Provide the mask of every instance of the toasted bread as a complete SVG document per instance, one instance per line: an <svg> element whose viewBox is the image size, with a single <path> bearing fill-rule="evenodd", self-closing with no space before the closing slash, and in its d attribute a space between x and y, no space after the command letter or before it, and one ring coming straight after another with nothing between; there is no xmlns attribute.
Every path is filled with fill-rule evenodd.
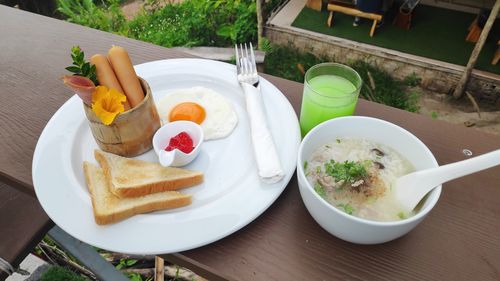
<svg viewBox="0 0 500 281"><path fill-rule="evenodd" d="M184 169L168 167L164 167L157 163L153 163L134 159L127 158L95 149L95 157L101 166L110 185L111 192L121 198L125 198L142 196L153 193L179 189L199 184L203 181L203 173Z"/></svg>
<svg viewBox="0 0 500 281"><path fill-rule="evenodd" d="M110 192L109 183L105 178L103 170L95 165L85 161L83 165L85 177L91 196L95 220L97 224L101 225L114 223L137 214L145 213L158 210L176 208L191 204L191 195L187 195L176 191L169 191L151 194L134 198L119 198Z"/></svg>

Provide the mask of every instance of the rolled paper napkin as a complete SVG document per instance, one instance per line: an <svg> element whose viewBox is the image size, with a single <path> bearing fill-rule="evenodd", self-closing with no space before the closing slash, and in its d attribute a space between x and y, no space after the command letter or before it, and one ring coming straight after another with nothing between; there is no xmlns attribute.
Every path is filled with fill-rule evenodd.
<svg viewBox="0 0 500 281"><path fill-rule="evenodd" d="M279 157L277 153L273 139L268 127L261 96L260 90L249 84L241 83L241 87L243 88L245 94L246 106L251 128L251 137L259 175L264 183L275 183L281 180L284 176Z"/></svg>
<svg viewBox="0 0 500 281"><path fill-rule="evenodd" d="M100 85L105 86L109 89L113 89L113 88L117 90L121 93L125 94L111 66L106 56L99 54L97 54L91 57L90 62L95 65L96 69L97 77ZM125 111L130 109L130 105L128 101L126 101L123 103Z"/></svg>
<svg viewBox="0 0 500 281"><path fill-rule="evenodd" d="M63 83L74 91L87 105L91 105L92 101L92 95L95 89L95 85L89 78L76 75L71 76L62 76Z"/></svg>
<svg viewBox="0 0 500 281"><path fill-rule="evenodd" d="M119 82L122 87L131 107L133 108L139 104L144 98L144 93L140 84L139 80L131 62L130 58L127 52L124 48L117 46L113 46L108 53L108 59Z"/></svg>

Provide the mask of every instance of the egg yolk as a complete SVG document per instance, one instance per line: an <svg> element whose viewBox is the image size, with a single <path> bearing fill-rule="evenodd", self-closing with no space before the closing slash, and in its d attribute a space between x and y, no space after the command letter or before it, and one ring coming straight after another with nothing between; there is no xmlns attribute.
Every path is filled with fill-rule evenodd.
<svg viewBox="0 0 500 281"><path fill-rule="evenodd" d="M206 114L205 109L197 103L191 102L185 102L176 105L170 112L169 117L170 122L182 120L191 121L200 124L204 121Z"/></svg>

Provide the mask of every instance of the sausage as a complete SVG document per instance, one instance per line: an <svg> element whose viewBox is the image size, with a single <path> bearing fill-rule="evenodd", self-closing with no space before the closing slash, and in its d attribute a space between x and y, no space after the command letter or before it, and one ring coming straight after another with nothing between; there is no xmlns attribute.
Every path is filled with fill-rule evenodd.
<svg viewBox="0 0 500 281"><path fill-rule="evenodd" d="M96 69L97 76L100 85L105 86L109 89L113 88L120 92L124 94L124 92L110 64L107 58L101 54L97 54L91 57L90 62L95 65ZM125 111L130 109L130 105L127 99L127 101L123 103Z"/></svg>
<svg viewBox="0 0 500 281"><path fill-rule="evenodd" d="M130 58L127 52L124 48L117 46L113 46L108 53L108 58L111 65L117 78L120 83L129 102L131 107L133 108L139 104L144 98L144 93L140 84L139 80L131 62Z"/></svg>

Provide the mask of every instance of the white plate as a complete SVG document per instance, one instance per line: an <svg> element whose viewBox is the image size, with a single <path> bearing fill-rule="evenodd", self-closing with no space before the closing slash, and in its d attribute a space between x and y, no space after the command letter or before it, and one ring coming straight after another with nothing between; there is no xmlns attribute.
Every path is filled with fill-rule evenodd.
<svg viewBox="0 0 500 281"><path fill-rule="evenodd" d="M173 59L146 63L134 67L139 75L149 82L155 102L175 89L201 86L213 89L231 101L238 115L239 123L231 135L224 139L205 142L198 158L186 167L204 172L205 180L203 184L181 191L193 195L193 205L177 209L138 215L112 225L100 226L94 222L90 196L85 183L82 166L84 160L96 163L92 151L98 147L92 136L85 117L81 100L76 95L69 99L54 115L46 126L39 139L35 150L32 169L34 186L39 201L50 218L67 233L84 242L106 250L132 254L149 254L172 253L196 248L226 237L251 222L268 208L284 190L294 172L300 139L299 125L292 106L279 90L261 77L263 99L268 120L286 176L280 182L270 185L262 183L258 177L251 144L248 119L246 113L243 93L236 79L235 66L220 62L198 59ZM151 161L157 161L156 154L152 150L136 158Z"/></svg>

